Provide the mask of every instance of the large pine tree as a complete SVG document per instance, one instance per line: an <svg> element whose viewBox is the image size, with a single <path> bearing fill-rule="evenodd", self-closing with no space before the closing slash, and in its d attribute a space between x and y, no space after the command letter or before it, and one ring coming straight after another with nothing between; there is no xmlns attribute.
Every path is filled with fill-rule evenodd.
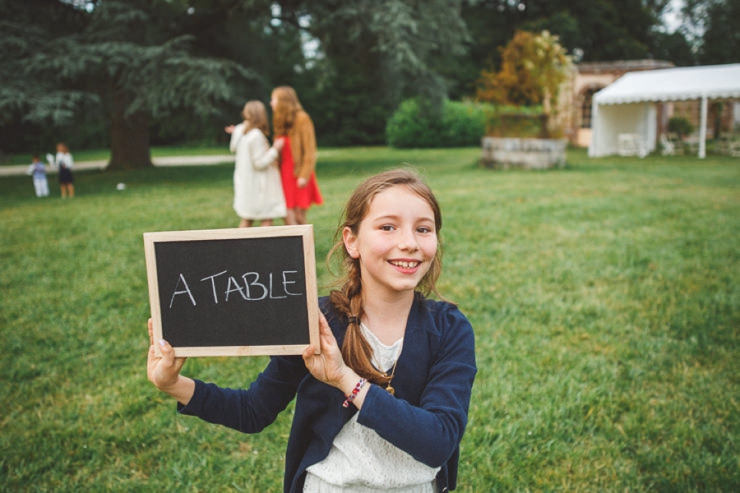
<svg viewBox="0 0 740 493"><path fill-rule="evenodd" d="M240 83L256 76L252 70L231 61L197 55L194 39L186 30L194 13L184 2L134 0L125 2L113 1L0 0L0 9L8 15L1 25L0 52L3 62L0 66L0 113L3 122L18 120L59 125L77 121L96 111L107 120L99 123L110 127L111 169L130 169L150 166L150 127L152 120L159 120L184 109L200 117L214 114L222 104L239 105L244 103L243 97L234 92ZM264 11L269 14L267 3Z"/></svg>

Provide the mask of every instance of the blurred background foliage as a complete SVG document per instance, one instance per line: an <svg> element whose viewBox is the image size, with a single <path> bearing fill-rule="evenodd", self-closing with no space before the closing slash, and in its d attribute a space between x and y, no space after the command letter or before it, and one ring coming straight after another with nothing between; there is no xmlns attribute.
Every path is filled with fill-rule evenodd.
<svg viewBox="0 0 740 493"><path fill-rule="evenodd" d="M492 105L467 102L455 102L447 100L443 102L442 114L437 118L426 118L428 101L418 98L413 98L404 101L389 119L386 131L386 137L389 145L396 148L443 148L473 146L478 145L485 130L486 111L493 111Z"/></svg>
<svg viewBox="0 0 740 493"><path fill-rule="evenodd" d="M418 101L421 118L434 122L452 109L448 103L474 100L484 74L502 71L502 51L518 31L549 32L574 62L656 58L682 65L740 62L740 34L732 23L740 13L740 0L686 0L678 3L667 0L429 0L424 2L400 0L342 2L337 0L129 0L0 0L4 15L0 22L0 149L3 153L48 151L57 140L65 140L74 149L110 147L113 168L148 167L150 145L226 144L223 127L238 120L243 103L252 98L268 102L271 89L279 85L293 85L314 121L320 146L385 145L394 133L391 118L404 100Z"/></svg>

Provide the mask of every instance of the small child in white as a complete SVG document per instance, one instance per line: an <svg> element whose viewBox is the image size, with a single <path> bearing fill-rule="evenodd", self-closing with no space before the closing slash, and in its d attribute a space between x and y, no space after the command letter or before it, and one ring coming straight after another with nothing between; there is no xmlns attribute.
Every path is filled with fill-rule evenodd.
<svg viewBox="0 0 740 493"><path fill-rule="evenodd" d="M32 155L32 162L27 171L27 175L32 175L35 192L37 197L45 197L49 195L48 183L46 174L47 170L46 165L42 162L40 160L38 155Z"/></svg>

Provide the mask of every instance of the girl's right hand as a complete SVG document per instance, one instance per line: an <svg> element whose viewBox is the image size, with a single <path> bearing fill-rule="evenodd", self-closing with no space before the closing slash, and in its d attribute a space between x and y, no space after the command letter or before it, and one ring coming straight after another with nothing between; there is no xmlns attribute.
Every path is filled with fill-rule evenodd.
<svg viewBox="0 0 740 493"><path fill-rule="evenodd" d="M314 346L310 345L306 347L302 354L306 367L314 377L318 380L341 389L347 374L355 374L345 363L342 357L341 351L327 321L322 313L319 313L319 332L320 354L314 354Z"/></svg>
<svg viewBox="0 0 740 493"><path fill-rule="evenodd" d="M227 134L232 134L235 128L235 125L228 125L230 126L226 126L224 129Z"/></svg>
<svg viewBox="0 0 740 493"><path fill-rule="evenodd" d="M186 357L175 357L173 349L170 344L163 340L158 341L161 356L156 355L155 343L153 335L153 323L151 317L148 321L148 330L150 342L150 346L148 356L147 369L148 379L159 389L172 395L180 377L180 371L186 360Z"/></svg>
<svg viewBox="0 0 740 493"><path fill-rule="evenodd" d="M276 138L273 143L273 148L274 148L279 152L281 151L284 145L284 140L281 136L280 138Z"/></svg>

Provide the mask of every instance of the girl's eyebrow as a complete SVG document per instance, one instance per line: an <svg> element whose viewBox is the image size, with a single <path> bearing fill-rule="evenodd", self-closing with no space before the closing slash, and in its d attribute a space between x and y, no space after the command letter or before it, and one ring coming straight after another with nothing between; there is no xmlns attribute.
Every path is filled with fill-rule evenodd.
<svg viewBox="0 0 740 493"><path fill-rule="evenodd" d="M370 220L374 221L393 220L397 220L401 218L402 214L398 214L388 213L389 214L384 214L374 217L369 217ZM417 218L416 217L415 221L427 221L434 222L433 216L421 216Z"/></svg>
<svg viewBox="0 0 740 493"><path fill-rule="evenodd" d="M377 217L372 217L373 220L380 220L393 219L397 219L401 216L397 214L387 213L389 214L384 214L376 216Z"/></svg>

